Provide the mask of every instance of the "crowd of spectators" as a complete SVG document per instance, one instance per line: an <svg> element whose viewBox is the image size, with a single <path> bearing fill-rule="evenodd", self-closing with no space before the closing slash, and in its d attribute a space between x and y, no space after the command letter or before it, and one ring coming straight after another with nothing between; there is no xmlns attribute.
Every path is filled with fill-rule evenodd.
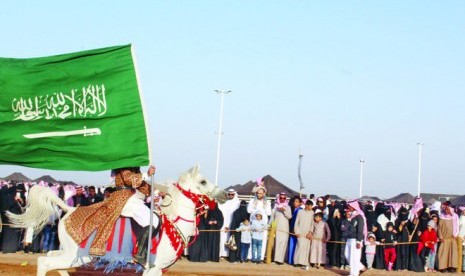
<svg viewBox="0 0 465 276"><path fill-rule="evenodd" d="M0 205L2 225L2 230L0 233L0 250L4 253L14 253L20 251L27 253L45 253L49 251L59 249L59 241L57 231L57 227L60 217L51 216L47 224L40 233L33 235L31 230L11 227L9 219L6 215L6 210L16 214L21 214L26 206L29 183L6 183L5 181L0 189ZM113 192L113 188L97 189L93 186L84 187L80 186L63 186L56 184L50 184L42 182L35 185L48 185L62 199L66 201L69 205L74 207L91 205L103 201ZM65 195L69 189L72 194L68 199ZM61 215L61 210L57 210Z"/></svg>
<svg viewBox="0 0 465 276"><path fill-rule="evenodd" d="M223 227L212 225L209 219L209 215L205 213L206 223L202 229L207 231L201 232L203 253L211 257L202 259L197 258L197 251L188 249L188 258L193 261L217 261L219 256L232 262L251 262L263 265L266 254L271 254L273 262L279 265L287 264L307 270L312 269L334 268L350 270L350 275L356 275L365 270L370 269L423 272L439 271L444 272L461 272L465 270L464 254L465 226L465 206L453 206L449 201L433 205L423 204L421 198L416 198L414 205L395 202L377 202L371 201L350 203L356 208L351 208L348 202L333 200L328 196L303 198L297 196L289 199L285 193L278 194L275 199L270 200L266 198L266 188L261 185L254 191L255 195L249 202L239 200L234 190L228 190L229 201L220 206ZM209 239L212 229L221 229L219 234L225 237L221 239L220 250L216 250L218 239ZM272 241L266 239L273 225L276 229L276 235ZM267 245L270 241L275 245L271 252L266 252ZM349 245L351 238L355 245L353 250ZM231 237L234 237L235 247L231 245ZM354 255L354 250L360 250L359 255Z"/></svg>
<svg viewBox="0 0 465 276"><path fill-rule="evenodd" d="M328 196L303 198L296 196L291 198L285 193L281 193L272 199L266 198L267 190L262 182L252 190L254 196L249 201L239 200L238 195L234 190L227 190L228 200L211 210L204 210L199 216L199 235L191 240L192 244L185 253L189 260L195 262L218 262L222 258L234 263L250 262L262 265L267 255L271 256L271 260L278 265L289 265L306 270L313 269L337 268L350 270L351 275L355 275L367 269L374 269L422 272L426 271L461 272L465 270L464 254L465 226L465 208L461 206L454 206L448 201L438 205L423 204L421 198L417 198L414 204L391 203L370 201L362 202L354 201L350 202L333 200ZM49 222L39 234L33 235L26 229L12 228L5 211L19 214L23 212L26 204L28 186L22 183L3 183L0 192L1 217L3 226L0 236L0 248L3 253L13 253L22 250L27 253L42 253L58 249L57 227L60 217L51 216ZM78 186L70 187L40 183L37 185L47 185L71 206L86 206L103 201L113 192L112 188L100 189Z"/></svg>

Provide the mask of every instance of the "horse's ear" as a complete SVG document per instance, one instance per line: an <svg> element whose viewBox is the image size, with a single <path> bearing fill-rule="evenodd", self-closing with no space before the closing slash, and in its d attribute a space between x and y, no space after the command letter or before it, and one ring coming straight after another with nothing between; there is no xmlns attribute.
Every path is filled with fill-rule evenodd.
<svg viewBox="0 0 465 276"><path fill-rule="evenodd" d="M199 165L197 165L193 167L189 170L189 173L193 175L197 175L199 172Z"/></svg>

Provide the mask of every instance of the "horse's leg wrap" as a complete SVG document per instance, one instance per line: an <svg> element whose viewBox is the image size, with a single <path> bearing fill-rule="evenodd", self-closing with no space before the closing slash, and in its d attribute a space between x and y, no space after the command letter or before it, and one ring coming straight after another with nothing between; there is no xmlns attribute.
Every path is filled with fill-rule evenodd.
<svg viewBox="0 0 465 276"><path fill-rule="evenodd" d="M148 242L150 226L145 226L142 231L142 235L138 237L137 244L138 250L134 257L135 261L142 265L145 265L147 260L147 256ZM157 229L156 229L152 225L152 239L156 234Z"/></svg>

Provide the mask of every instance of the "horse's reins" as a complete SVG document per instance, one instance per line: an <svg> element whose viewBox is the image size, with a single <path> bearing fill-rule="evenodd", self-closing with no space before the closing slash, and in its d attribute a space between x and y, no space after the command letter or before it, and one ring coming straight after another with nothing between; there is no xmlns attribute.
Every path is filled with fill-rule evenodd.
<svg viewBox="0 0 465 276"><path fill-rule="evenodd" d="M166 199L167 195L170 199L170 203L166 205L163 205L161 202L160 207L166 208L170 206L171 206L171 205L174 201L171 195L172 194L166 193L165 196Z"/></svg>

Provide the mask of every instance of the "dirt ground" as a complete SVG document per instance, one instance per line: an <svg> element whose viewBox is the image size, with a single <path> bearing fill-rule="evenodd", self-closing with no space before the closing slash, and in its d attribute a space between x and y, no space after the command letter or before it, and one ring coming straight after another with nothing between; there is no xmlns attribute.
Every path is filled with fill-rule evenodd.
<svg viewBox="0 0 465 276"><path fill-rule="evenodd" d="M227 275L250 276L268 275L270 276L297 275L349 275L348 271L336 269L319 269L311 268L308 272L288 265L264 264L259 265L248 263L241 264L241 263L232 264L223 260L219 263L207 262L209 263L194 263L190 262L185 259L181 259L173 266L170 269L165 275L172 276L223 276ZM40 254L26 254L22 253L8 254L0 254L0 275L19 275L23 276L36 275L37 258ZM438 274L436 273L393 272L377 270L371 270L363 273L364 276L387 275L391 276L402 275L415 275L417 276ZM97 275L94 273L84 272L72 270L70 272L71 275ZM60 275L56 270L47 274L51 276Z"/></svg>

